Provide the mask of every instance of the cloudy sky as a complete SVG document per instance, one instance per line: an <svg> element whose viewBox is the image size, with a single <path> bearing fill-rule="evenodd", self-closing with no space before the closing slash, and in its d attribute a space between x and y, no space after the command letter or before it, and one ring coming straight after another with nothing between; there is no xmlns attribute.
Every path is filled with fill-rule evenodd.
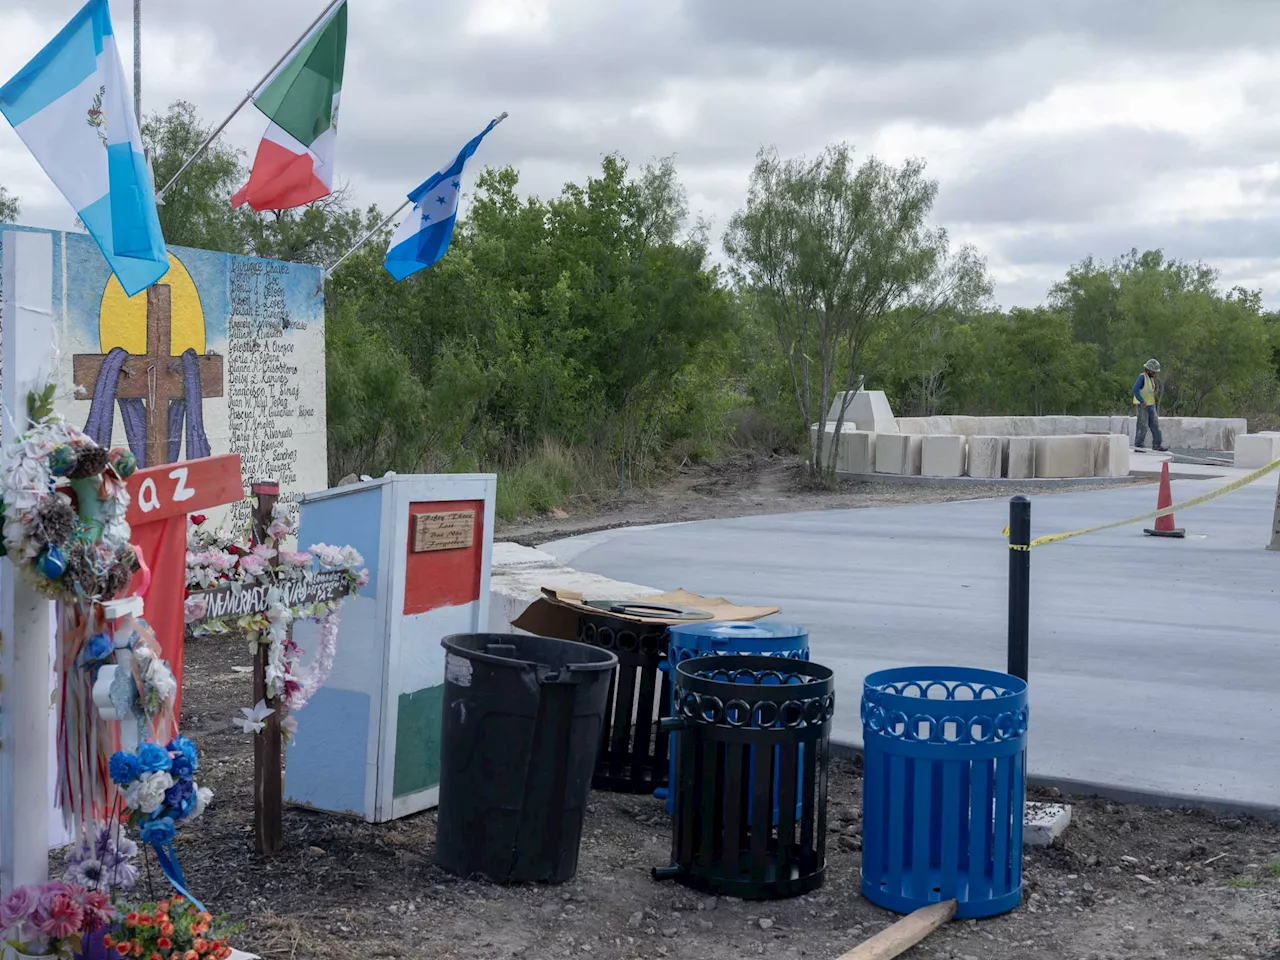
<svg viewBox="0 0 1280 960"><path fill-rule="evenodd" d="M812 154L838 139L893 162L919 155L941 184L936 216L957 241L973 242L987 258L1002 305L1035 305L1069 264L1089 254L1109 259L1135 246L1213 263L1227 282L1262 288L1269 305L1280 303L1280 4L1272 0L476 0L352 0L338 161L359 202L391 207L496 114L507 109L511 117L482 145L481 162L517 165L526 191L548 196L616 150L635 161L674 153L694 211L712 220L716 237L743 199L752 159L763 144L787 154ZM156 110L179 98L191 100L208 122L219 121L325 4L324 0L144 0L145 109ZM82 0L0 0L0 80L12 74L74 13ZM26 223L65 228L74 217L8 126L0 123L0 183L22 198ZM232 144L251 152L266 123L249 107L224 133ZM125 57L131 57L131 0L111 0Z"/></svg>

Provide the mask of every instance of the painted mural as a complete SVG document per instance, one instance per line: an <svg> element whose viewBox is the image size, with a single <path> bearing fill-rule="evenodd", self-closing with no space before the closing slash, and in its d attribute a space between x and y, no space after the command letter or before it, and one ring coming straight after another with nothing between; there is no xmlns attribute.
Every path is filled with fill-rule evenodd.
<svg viewBox="0 0 1280 960"><path fill-rule="evenodd" d="M286 499L327 487L323 309L320 268L171 246L169 271L155 286L128 298L90 237L80 233L53 233L54 322L66 389L59 391L60 410L102 446L127 445L142 463L149 466L223 453L241 454L246 485L258 479L278 479ZM247 519L247 503L231 508L236 523Z"/></svg>

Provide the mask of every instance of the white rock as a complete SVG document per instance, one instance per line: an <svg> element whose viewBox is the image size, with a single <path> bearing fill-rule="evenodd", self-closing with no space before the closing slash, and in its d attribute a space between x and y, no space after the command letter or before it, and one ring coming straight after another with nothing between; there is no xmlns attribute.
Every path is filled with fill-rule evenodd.
<svg viewBox="0 0 1280 960"><path fill-rule="evenodd" d="M1070 823L1072 808L1069 804L1028 802L1024 806L1024 823L1023 830L1024 846L1047 847L1066 830Z"/></svg>
<svg viewBox="0 0 1280 960"><path fill-rule="evenodd" d="M1235 437L1235 466L1246 469L1255 469L1266 465L1280 457L1280 433L1263 432L1255 434L1239 435Z"/></svg>

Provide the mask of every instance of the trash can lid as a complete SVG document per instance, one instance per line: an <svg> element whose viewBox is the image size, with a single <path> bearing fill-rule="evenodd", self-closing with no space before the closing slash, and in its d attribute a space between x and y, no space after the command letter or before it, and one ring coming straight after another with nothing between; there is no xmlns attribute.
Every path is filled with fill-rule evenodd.
<svg viewBox="0 0 1280 960"><path fill-rule="evenodd" d="M749 622L707 622L671 625L670 630L671 639L677 641L680 637L697 638L709 637L736 640L791 639L808 638L808 629L802 626L775 621L764 620Z"/></svg>

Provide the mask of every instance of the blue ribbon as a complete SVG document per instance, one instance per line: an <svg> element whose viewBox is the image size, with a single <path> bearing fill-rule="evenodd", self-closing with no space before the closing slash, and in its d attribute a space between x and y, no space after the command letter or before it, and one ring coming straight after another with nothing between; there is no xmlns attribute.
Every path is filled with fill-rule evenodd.
<svg viewBox="0 0 1280 960"><path fill-rule="evenodd" d="M185 888L185 880L176 855L173 850L171 841L164 842L153 842L152 846L161 870L174 889L201 912L208 912L204 906Z"/></svg>

